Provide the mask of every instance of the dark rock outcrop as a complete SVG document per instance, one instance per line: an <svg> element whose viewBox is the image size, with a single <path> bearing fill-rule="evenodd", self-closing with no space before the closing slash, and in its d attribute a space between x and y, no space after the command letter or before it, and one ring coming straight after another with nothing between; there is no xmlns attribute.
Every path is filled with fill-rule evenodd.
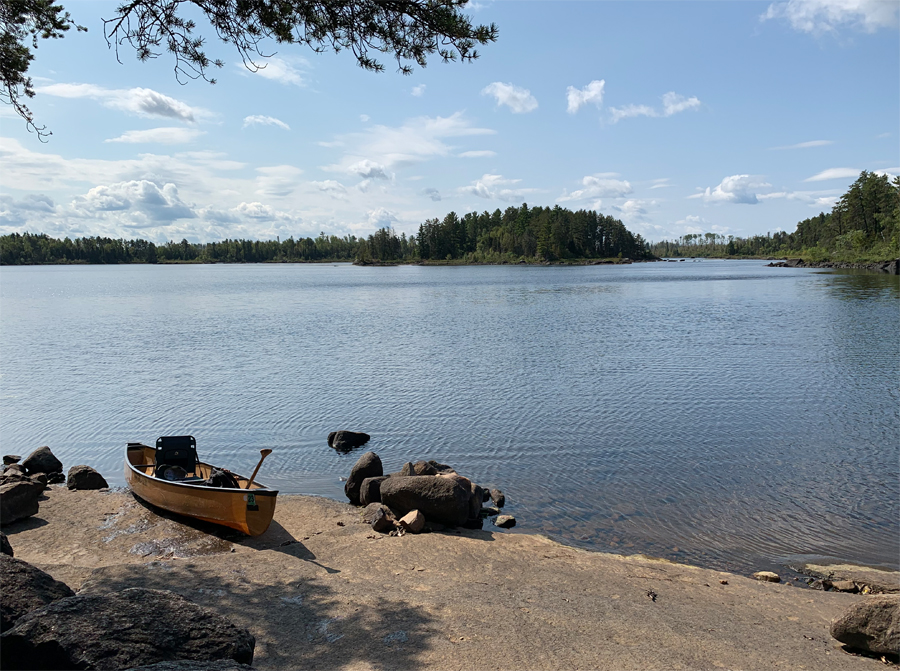
<svg viewBox="0 0 900 671"><path fill-rule="evenodd" d="M381 502L380 491L380 485L388 476L369 477L362 481L360 488L360 492L359 496L361 505L366 506L372 503L377 503Z"/></svg>
<svg viewBox="0 0 900 671"><path fill-rule="evenodd" d="M12 628L18 620L29 612L63 598L73 596L74 592L66 585L28 563L5 554L0 554L0 628L0 632L4 632ZM3 668L10 668L3 662Z"/></svg>
<svg viewBox="0 0 900 671"><path fill-rule="evenodd" d="M128 669L172 660L209 661L228 659L245 664L252 664L255 639L247 630L236 626L223 617L172 592L139 588L131 588L107 595L76 595L53 602L21 617L14 627L3 634L0 647L0 666L12 669Z"/></svg>
<svg viewBox="0 0 900 671"><path fill-rule="evenodd" d="M65 475L61 472L56 472L47 474L47 484L56 484L65 483L66 479Z"/></svg>
<svg viewBox="0 0 900 671"><path fill-rule="evenodd" d="M381 501L396 514L402 516L413 510L418 510L423 513L426 519L450 526L462 526L469 517L471 492L468 484L462 484L462 480L450 477L418 476L389 478L381 483Z"/></svg>
<svg viewBox="0 0 900 671"><path fill-rule="evenodd" d="M11 557L14 556L13 550L6 534L1 532L0 533L0 553L5 554Z"/></svg>
<svg viewBox="0 0 900 671"><path fill-rule="evenodd" d="M53 454L49 447L45 446L37 449L28 456L25 460L21 462L27 474L40 473L44 473L48 474L55 473L62 473L63 469L63 464Z"/></svg>
<svg viewBox="0 0 900 671"><path fill-rule="evenodd" d="M493 503L499 508L503 508L505 504L505 495L501 490L497 489L490 489L490 497Z"/></svg>
<svg viewBox="0 0 900 671"><path fill-rule="evenodd" d="M831 624L831 636L851 648L879 655L897 655L900 650L900 595L876 595L863 597L843 616Z"/></svg>
<svg viewBox="0 0 900 671"><path fill-rule="evenodd" d="M125 671L253 671L253 667L230 660L206 661L199 662L197 661L177 660L179 661L168 661L146 666L133 667Z"/></svg>
<svg viewBox="0 0 900 671"><path fill-rule="evenodd" d="M370 439L369 434L343 430L329 433L327 439L329 447L342 452L348 452L367 443Z"/></svg>
<svg viewBox="0 0 900 671"><path fill-rule="evenodd" d="M360 458L353 467L349 477L345 484L345 493L350 501L354 505L360 505L360 491L362 483L366 478L378 477L383 475L383 468L381 460L375 452L366 452Z"/></svg>
<svg viewBox="0 0 900 671"><path fill-rule="evenodd" d="M87 465L78 465L70 468L68 474L66 483L69 490L95 490L109 487L107 482L99 472Z"/></svg>
<svg viewBox="0 0 900 671"><path fill-rule="evenodd" d="M5 455L2 457L4 465L8 465L15 464L21 461L21 456L17 455Z"/></svg>
<svg viewBox="0 0 900 671"><path fill-rule="evenodd" d="M33 482L17 481L0 485L0 526L4 526L18 520L37 514L39 507L38 499L44 488Z"/></svg>

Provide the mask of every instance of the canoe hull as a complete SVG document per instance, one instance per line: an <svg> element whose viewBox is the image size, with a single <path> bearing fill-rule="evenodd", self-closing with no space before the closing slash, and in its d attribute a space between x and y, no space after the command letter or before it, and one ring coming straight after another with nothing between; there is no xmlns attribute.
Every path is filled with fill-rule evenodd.
<svg viewBox="0 0 900 671"><path fill-rule="evenodd" d="M153 505L171 512L235 529L251 536L257 536L266 531L274 515L277 492L255 482L248 491L248 479L238 475L239 489L218 488L180 482L172 482L156 478L151 474L155 452L153 448L138 444L129 444L126 452L125 469L126 482L135 495ZM198 476L208 477L213 466L201 463L198 468Z"/></svg>

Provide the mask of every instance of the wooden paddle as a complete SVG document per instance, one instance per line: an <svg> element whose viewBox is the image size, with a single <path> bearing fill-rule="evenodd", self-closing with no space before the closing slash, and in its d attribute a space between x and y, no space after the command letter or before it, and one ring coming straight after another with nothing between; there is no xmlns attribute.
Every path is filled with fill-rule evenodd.
<svg viewBox="0 0 900 671"><path fill-rule="evenodd" d="M260 450L261 457L248 482L246 489L250 489L257 474L263 462L268 455L272 453L272 449L267 448Z"/></svg>

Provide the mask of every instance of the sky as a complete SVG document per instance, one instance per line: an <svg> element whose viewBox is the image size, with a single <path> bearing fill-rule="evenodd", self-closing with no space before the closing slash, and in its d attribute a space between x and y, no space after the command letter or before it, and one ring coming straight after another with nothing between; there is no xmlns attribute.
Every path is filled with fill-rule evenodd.
<svg viewBox="0 0 900 671"><path fill-rule="evenodd" d="M464 10L478 23L497 23L499 40L478 49L482 57L471 63L432 61L404 77L388 57L383 74L363 71L348 52L315 54L308 47L273 45L264 70L249 72L232 46L218 42L202 21L197 30L209 38L209 53L226 61L214 86L202 81L177 82L171 55L142 63L124 46L117 57L104 40L102 18L111 18L118 2L64 1L64 6L87 31L40 44L30 70L37 94L27 105L53 135L43 143L6 104L0 110L0 233L45 233L53 237L101 236L203 242L233 238L266 239L334 234L363 236L385 226L412 235L426 219L520 205L590 209L621 219L630 230L653 242L705 231L741 237L795 228L798 221L830 209L862 170L900 175L900 4L897 0L659 1L478 0Z"/></svg>

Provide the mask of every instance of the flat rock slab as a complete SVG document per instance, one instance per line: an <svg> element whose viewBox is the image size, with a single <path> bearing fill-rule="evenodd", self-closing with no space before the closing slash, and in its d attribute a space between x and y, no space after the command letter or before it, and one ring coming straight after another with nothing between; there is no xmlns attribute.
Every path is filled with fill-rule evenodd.
<svg viewBox="0 0 900 671"><path fill-rule="evenodd" d="M392 537L374 533L353 506L318 497L280 496L273 525L257 538L236 537L226 529L209 536L209 528L160 518L125 493L70 492L54 486L40 506L43 525L19 523L9 532L17 554L85 594L104 594L136 585L172 590L248 629L256 638L255 669L337 668L354 670L487 668L492 669L752 669L881 670L885 666L876 659L847 654L830 634L830 624L864 597L763 582L732 574L644 558L583 551L558 544L540 536L492 531L459 530ZM166 533L185 547L197 547L199 534L220 543L207 552L172 554L162 549L141 557L129 551L135 544L156 542Z"/></svg>
<svg viewBox="0 0 900 671"><path fill-rule="evenodd" d="M842 581L852 581L861 588L868 586L871 593L900 593L900 572L860 566L849 564L806 564L801 567L802 571L821 579L829 579L833 582Z"/></svg>

